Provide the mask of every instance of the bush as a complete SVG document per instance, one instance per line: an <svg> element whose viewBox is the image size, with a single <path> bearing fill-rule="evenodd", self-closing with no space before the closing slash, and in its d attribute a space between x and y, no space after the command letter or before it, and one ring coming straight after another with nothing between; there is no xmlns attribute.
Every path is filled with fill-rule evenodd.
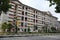
<svg viewBox="0 0 60 40"><path fill-rule="evenodd" d="M30 32L30 28L28 28L28 32Z"/></svg>
<svg viewBox="0 0 60 40"><path fill-rule="evenodd" d="M10 23L8 24L6 22L2 24L2 27L1 28L2 28L2 30L5 32L5 29L7 32L10 32L11 31L12 25ZM6 29L7 29L7 30Z"/></svg>
<svg viewBox="0 0 60 40"><path fill-rule="evenodd" d="M52 33L56 33L57 31L55 27L51 27L51 31Z"/></svg>
<svg viewBox="0 0 60 40"><path fill-rule="evenodd" d="M5 32L5 31L8 27L6 26L8 26L6 22L2 24L2 27L1 27L4 32Z"/></svg>

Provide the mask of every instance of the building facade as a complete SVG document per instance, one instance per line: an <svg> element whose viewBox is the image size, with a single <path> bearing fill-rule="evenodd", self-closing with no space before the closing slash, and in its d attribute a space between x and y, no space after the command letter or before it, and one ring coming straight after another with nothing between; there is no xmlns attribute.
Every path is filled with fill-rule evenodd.
<svg viewBox="0 0 60 40"><path fill-rule="evenodd" d="M24 32L24 30L27 32L29 27L32 33L33 32L35 31L38 32L39 29L40 31L42 27L46 25L50 28L51 27L57 27L57 17L54 17L49 11L45 12L46 11L41 11L31 7L21 3L20 1L16 0L12 0L10 4L12 5L12 6L7 13L7 17L9 17L5 20L13 24L17 23L16 24L19 29L20 27L20 32ZM34 28L37 28L37 30L34 30ZM15 23L15 21L16 21L16 22ZM26 29L27 30L25 30L25 29Z"/></svg>
<svg viewBox="0 0 60 40"><path fill-rule="evenodd" d="M58 21L57 24L57 29L60 30L60 21Z"/></svg>

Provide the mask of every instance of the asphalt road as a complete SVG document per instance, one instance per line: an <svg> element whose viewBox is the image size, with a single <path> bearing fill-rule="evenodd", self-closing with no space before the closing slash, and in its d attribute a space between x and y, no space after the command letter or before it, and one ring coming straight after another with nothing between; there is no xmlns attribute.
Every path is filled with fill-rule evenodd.
<svg viewBox="0 0 60 40"><path fill-rule="evenodd" d="M26 37L18 37L6 38L0 38L0 40L60 40L60 35L56 36L38 36Z"/></svg>

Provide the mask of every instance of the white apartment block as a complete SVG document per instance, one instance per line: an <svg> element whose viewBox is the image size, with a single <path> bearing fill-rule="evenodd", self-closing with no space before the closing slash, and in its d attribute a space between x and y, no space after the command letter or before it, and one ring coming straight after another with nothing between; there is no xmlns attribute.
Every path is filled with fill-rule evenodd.
<svg viewBox="0 0 60 40"><path fill-rule="evenodd" d="M57 24L57 29L60 30L60 21L58 21Z"/></svg>
<svg viewBox="0 0 60 40"><path fill-rule="evenodd" d="M8 16L7 21L11 23L15 23L14 19L15 21L15 17L17 17L17 21L16 19L17 23L17 27L20 28L20 31L24 31L25 28L27 32L27 29L30 28L32 33L33 30L34 32L34 26L37 26L39 31L40 29L41 31L41 28L47 24L49 28L52 27L56 27L56 29L58 25L57 21L57 17L54 17L49 11L45 12L46 11L41 11L37 9L31 7L21 3L20 1L16 0L12 0L10 4L12 5L12 9L11 7L7 13L7 18ZM15 16L15 14L16 14L16 15ZM36 29L36 31L37 31L37 30Z"/></svg>

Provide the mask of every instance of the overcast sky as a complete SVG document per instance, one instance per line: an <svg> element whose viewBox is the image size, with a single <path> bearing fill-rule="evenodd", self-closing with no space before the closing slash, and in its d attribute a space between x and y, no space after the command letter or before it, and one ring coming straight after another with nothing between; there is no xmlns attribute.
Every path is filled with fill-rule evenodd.
<svg viewBox="0 0 60 40"><path fill-rule="evenodd" d="M45 0L20 0L23 4L27 5L40 10L43 11L50 11L53 15L54 16L58 17L59 19L57 20L60 20L60 14L59 13L55 13L54 10L55 10L54 7L56 6L49 7L49 2Z"/></svg>

